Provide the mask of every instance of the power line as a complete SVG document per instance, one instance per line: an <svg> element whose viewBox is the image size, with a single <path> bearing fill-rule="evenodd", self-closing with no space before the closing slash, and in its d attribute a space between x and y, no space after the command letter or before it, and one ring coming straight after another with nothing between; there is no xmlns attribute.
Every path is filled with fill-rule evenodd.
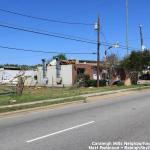
<svg viewBox="0 0 150 150"><path fill-rule="evenodd" d="M78 42L88 43L89 44L96 44L96 42L89 41L80 39L67 37L58 35L51 34L49 33L45 33L37 31L27 29L23 28L16 27L2 24L0 24L1 27L8 28L16 30L20 30L21 31L33 33L43 35L54 37L59 38L70 40Z"/></svg>
<svg viewBox="0 0 150 150"><path fill-rule="evenodd" d="M102 31L99 33L101 33L105 41L100 43L102 44L100 45L109 46L114 45L111 43L106 41L106 37L104 33ZM132 47L128 45L128 49L131 50L138 50L139 48ZM126 49L126 46L122 44L121 45L119 41L119 44L120 48L125 49Z"/></svg>
<svg viewBox="0 0 150 150"><path fill-rule="evenodd" d="M112 46L114 44L107 42L101 42L101 45L106 46ZM139 50L139 48L137 48L129 46L128 49L129 50ZM126 46L121 44L119 44L119 48L124 49L126 50Z"/></svg>
<svg viewBox="0 0 150 150"><path fill-rule="evenodd" d="M2 9L0 9L0 11L7 13L8 13L20 16L29 18L43 21L52 22L65 24L72 25L80 25L89 26L93 26L93 24L92 23L88 23L76 22L71 22L59 20L47 18L33 16L21 13L8 10Z"/></svg>
<svg viewBox="0 0 150 150"><path fill-rule="evenodd" d="M3 24L0 24L1 27L8 28L16 30L18 30L31 33L43 35L49 36L53 37L60 38L68 40L72 40L73 41L86 43L91 44L97 44L97 42L93 40L89 40L84 38L78 37L79 38L75 37L77 38L63 36L59 35L55 35L56 33L54 35L54 31L52 35L52 32L44 31L49 33L45 33L38 31L27 29L25 28L27 27L21 27L23 28L19 27L11 26ZM114 44L107 42L101 42L100 44L104 46L111 46ZM131 50L139 50L138 48L130 47L129 45L128 49ZM119 48L126 49L126 46L122 45L118 45L121 47ZM62 33L57 33L60 34Z"/></svg>
<svg viewBox="0 0 150 150"><path fill-rule="evenodd" d="M81 54L85 55L86 54L90 54L94 55L97 53L94 52L89 53L91 52L88 53L83 53L75 52L77 53L66 52L62 52L52 51L48 51L34 50L29 49L17 48L5 46L0 45L0 48L13 50L22 51L29 52L40 53L44 53L57 54Z"/></svg>
<svg viewBox="0 0 150 150"><path fill-rule="evenodd" d="M95 40L91 39L90 39L83 37L72 35L62 33L54 32L49 31L37 28L26 27L14 24L6 22L0 21L0 23L5 24L12 26L23 28L25 28L30 30L34 30L42 32L46 33L44 32L48 33L53 34L64 36L66 36L71 38L75 38L88 41L95 42L97 42Z"/></svg>

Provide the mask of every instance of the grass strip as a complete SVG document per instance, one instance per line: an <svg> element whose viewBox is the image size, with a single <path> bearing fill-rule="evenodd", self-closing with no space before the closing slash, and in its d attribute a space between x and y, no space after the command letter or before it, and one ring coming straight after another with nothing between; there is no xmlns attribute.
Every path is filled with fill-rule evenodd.
<svg viewBox="0 0 150 150"><path fill-rule="evenodd" d="M2 108L0 108L0 113L8 112L13 111L21 110L26 109L39 107L51 105L65 103L70 102L83 100L83 103L86 98L84 97L76 97L74 98L65 99L61 100L53 101L46 102L35 104L30 105L18 106L13 106L12 104L12 107Z"/></svg>

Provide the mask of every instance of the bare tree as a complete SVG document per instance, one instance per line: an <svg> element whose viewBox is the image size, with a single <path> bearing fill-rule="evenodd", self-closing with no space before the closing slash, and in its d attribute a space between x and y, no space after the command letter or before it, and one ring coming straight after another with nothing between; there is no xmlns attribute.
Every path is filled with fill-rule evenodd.
<svg viewBox="0 0 150 150"><path fill-rule="evenodd" d="M24 89L25 75L25 71L20 71L19 75L17 76L18 82L16 85L16 94L20 96L21 95L22 95Z"/></svg>
<svg viewBox="0 0 150 150"><path fill-rule="evenodd" d="M106 62L106 66L109 67L115 66L118 65L119 60L117 55L116 54L112 54L108 56L107 55Z"/></svg>
<svg viewBox="0 0 150 150"><path fill-rule="evenodd" d="M23 76L19 76L18 78L18 82L16 86L16 94L20 96L21 95L22 95L24 87L24 81Z"/></svg>

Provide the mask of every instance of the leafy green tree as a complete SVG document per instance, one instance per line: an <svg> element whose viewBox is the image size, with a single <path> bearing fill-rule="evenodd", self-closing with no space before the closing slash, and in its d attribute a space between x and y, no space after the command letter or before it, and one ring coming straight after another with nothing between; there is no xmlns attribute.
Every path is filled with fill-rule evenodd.
<svg viewBox="0 0 150 150"><path fill-rule="evenodd" d="M126 78L130 77L129 78L131 79L131 82L132 84L136 84L138 79L138 75L140 71L142 74L142 71L149 68L150 64L150 51L148 50L146 50L142 52L140 51L132 51L132 53L127 57L126 57L121 61L120 66L125 70L126 74Z"/></svg>
<svg viewBox="0 0 150 150"><path fill-rule="evenodd" d="M3 67L8 68L14 68L22 70L33 70L37 68L37 66L41 66L41 64L34 65L30 66L32 65L26 65L12 64L2 64L4 65L0 65L0 68L5 68Z"/></svg>
<svg viewBox="0 0 150 150"><path fill-rule="evenodd" d="M59 54L55 56L53 56L53 59L59 58L61 60L67 60L67 59L66 55L62 53L63 54Z"/></svg>
<svg viewBox="0 0 150 150"><path fill-rule="evenodd" d="M146 50L142 52L140 51L132 51L132 52L128 57L124 58L121 62L121 67L123 67L126 71L130 72L131 71L141 71L148 68L149 65L150 67L150 51L148 50Z"/></svg>

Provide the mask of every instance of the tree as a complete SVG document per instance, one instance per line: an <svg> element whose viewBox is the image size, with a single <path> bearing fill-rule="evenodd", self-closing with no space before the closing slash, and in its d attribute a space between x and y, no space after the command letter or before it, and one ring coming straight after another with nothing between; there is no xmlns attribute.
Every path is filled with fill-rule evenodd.
<svg viewBox="0 0 150 150"><path fill-rule="evenodd" d="M146 50L142 52L140 51L132 51L132 52L129 56L124 58L121 62L120 67L121 65L122 69L123 67L126 73L126 77L128 78L128 76L131 80L131 83L134 84L136 84L138 79L138 75L140 71L142 74L142 71L146 69L147 70L149 68L150 64L150 51L148 50Z"/></svg>
<svg viewBox="0 0 150 150"><path fill-rule="evenodd" d="M21 96L23 92L24 88L24 80L22 76L18 76L18 82L16 86L16 94L19 96Z"/></svg>
<svg viewBox="0 0 150 150"><path fill-rule="evenodd" d="M112 83L113 77L115 77L117 75L118 65L119 59L117 55L112 53L111 55L107 56L106 61L106 66L108 74L107 72L106 77L106 78L110 78L109 79Z"/></svg>
<svg viewBox="0 0 150 150"><path fill-rule="evenodd" d="M62 53L63 54L59 54L55 56L53 56L53 59L59 58L61 60L67 60L67 59L66 55Z"/></svg>
<svg viewBox="0 0 150 150"><path fill-rule="evenodd" d="M132 71L141 71L145 69L147 69L150 64L150 51L148 50L146 50L142 52L140 51L136 52L138 51L132 51L132 52L129 56L125 58L121 61L121 65L125 70L129 72Z"/></svg>
<svg viewBox="0 0 150 150"><path fill-rule="evenodd" d="M108 56L107 56L106 60L106 64L110 67L112 66L116 66L118 63L119 59L117 55L116 54L112 54Z"/></svg>
<svg viewBox="0 0 150 150"><path fill-rule="evenodd" d="M34 65L30 66L32 65L26 65L12 64L3 64L5 65L0 65L0 68L5 68L3 67L11 69L10 68L14 69L13 68L17 70L17 69L22 70L33 70L37 68L37 66L40 66L40 64Z"/></svg>

